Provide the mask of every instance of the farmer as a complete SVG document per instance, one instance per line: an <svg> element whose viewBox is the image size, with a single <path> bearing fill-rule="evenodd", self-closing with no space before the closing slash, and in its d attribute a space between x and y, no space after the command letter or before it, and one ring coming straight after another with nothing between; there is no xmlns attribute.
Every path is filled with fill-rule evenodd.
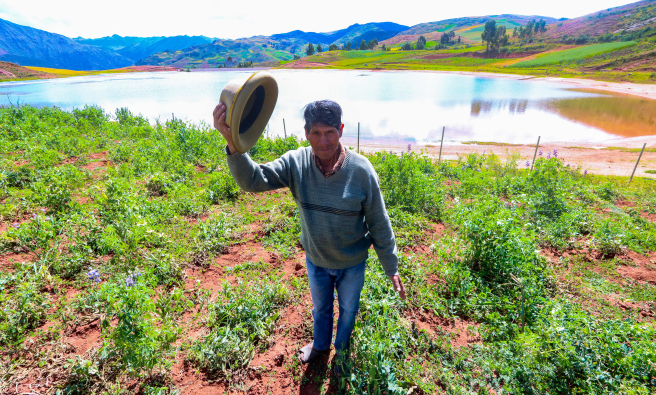
<svg viewBox="0 0 656 395"><path fill-rule="evenodd" d="M374 168L366 158L344 147L340 141L344 126L341 121L342 109L336 102L325 100L307 104L303 110L305 134L311 146L289 151L271 163L257 164L246 154L239 154L233 144L230 128L225 122L226 106L220 102L213 111L214 126L227 141L226 153L228 166L237 184L246 192L262 192L285 187L289 188L299 208L301 223L301 243L306 253L306 262L312 300L314 324L313 341L300 350L299 357L304 364L329 351L332 339L334 294L336 288L339 305L339 315L334 346L337 352L337 361L334 365L334 374L339 377L343 372L342 362L346 357L364 283L366 262L369 248L372 244L387 275L401 298L405 299L405 291L398 272L398 258L394 235Z"/></svg>

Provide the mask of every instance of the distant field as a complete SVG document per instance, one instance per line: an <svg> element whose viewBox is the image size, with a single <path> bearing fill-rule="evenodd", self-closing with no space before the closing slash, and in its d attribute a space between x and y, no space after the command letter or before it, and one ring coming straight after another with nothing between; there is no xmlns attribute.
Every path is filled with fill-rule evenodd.
<svg viewBox="0 0 656 395"><path fill-rule="evenodd" d="M613 51L635 45L637 42L629 41L627 42L616 42L590 45L556 52L552 52L527 61L517 63L509 67L531 67L548 65L563 62L581 59L604 53Z"/></svg>
<svg viewBox="0 0 656 395"><path fill-rule="evenodd" d="M111 70L89 71L82 71L51 68L26 66L31 70L53 74L59 77L66 77L81 76L94 75L103 73L114 73L129 72L129 70L121 69Z"/></svg>

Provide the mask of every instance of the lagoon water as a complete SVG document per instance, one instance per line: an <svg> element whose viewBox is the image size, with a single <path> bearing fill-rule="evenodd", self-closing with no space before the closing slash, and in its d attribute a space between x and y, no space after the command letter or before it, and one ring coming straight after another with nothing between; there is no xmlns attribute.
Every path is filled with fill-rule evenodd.
<svg viewBox="0 0 656 395"><path fill-rule="evenodd" d="M269 135L284 135L283 118L288 134L303 134L301 108L310 101L329 98L340 103L344 111L345 137L347 142L354 142L360 122L361 142L369 144L405 144L440 142L443 127L446 127L445 142L488 141L511 143L532 143L541 135L544 142L598 142L621 136L656 135L656 100L596 91L573 90L570 85L539 80L521 80L441 73L403 71L393 72L368 72L349 70L270 70L279 83L280 93L275 111L270 122ZM27 104L38 106L56 106L66 109L79 108L85 105L97 105L111 113L122 106L151 119L168 120L173 116L195 122L211 123L211 113L219 98L221 90L228 81L252 72L248 70L225 70L221 71L111 74L36 81L0 83L0 105Z"/></svg>

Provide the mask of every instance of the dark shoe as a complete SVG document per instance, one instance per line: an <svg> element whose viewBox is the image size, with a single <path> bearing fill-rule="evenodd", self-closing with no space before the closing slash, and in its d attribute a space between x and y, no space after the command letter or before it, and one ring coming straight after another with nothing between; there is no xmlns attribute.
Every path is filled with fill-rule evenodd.
<svg viewBox="0 0 656 395"><path fill-rule="evenodd" d="M302 363L308 363L312 361L325 353L329 350L318 350L313 347L313 342L312 342L302 348L299 352L299 358Z"/></svg>

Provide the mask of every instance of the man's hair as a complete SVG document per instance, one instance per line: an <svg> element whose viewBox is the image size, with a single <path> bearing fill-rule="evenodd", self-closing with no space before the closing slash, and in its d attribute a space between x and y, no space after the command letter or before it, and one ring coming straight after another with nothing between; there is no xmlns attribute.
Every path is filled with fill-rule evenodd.
<svg viewBox="0 0 656 395"><path fill-rule="evenodd" d="M320 100L307 104L303 109L303 117L305 121L305 127L306 134L309 133L313 125L318 124L335 127L338 131L342 124L341 120L342 114L342 109L336 102L329 100Z"/></svg>

